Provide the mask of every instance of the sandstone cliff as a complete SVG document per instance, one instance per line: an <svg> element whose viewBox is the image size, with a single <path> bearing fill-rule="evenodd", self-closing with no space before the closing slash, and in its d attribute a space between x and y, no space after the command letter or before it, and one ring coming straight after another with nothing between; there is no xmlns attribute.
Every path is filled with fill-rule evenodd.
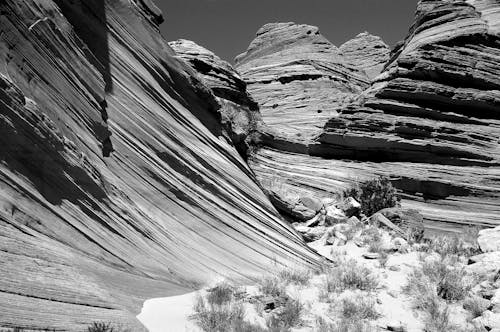
<svg viewBox="0 0 500 332"><path fill-rule="evenodd" d="M420 209L429 227L443 229L456 229L457 225L497 225L500 208L500 172L499 61L500 50L499 29L500 4L489 1L420 1L414 23L404 41L392 52L390 60L379 39L362 34L337 49L319 36L314 29L298 25L274 24L262 28L244 56L237 58L237 68L249 85L250 94L260 103L264 120L271 126L279 126L284 138L279 145L271 142L250 160L250 165L266 188L277 193L293 207L298 197L311 195L320 199L341 191L354 183L379 175L389 176L403 197L403 206ZM328 75L309 77L305 84L324 84L321 88L308 94L288 81L270 80L265 85L262 77L276 77L276 66L285 67L278 72L289 77L302 77L304 70L315 74L315 68L324 65L325 59L318 55L318 42L322 53L329 52L336 55L325 57L354 73L351 68L359 69L365 77L362 81L351 76L344 88L352 95L341 103L337 98L342 94L328 88ZM306 117L302 111L316 105L328 110L326 119L312 116L312 109ZM313 134L300 150L292 135ZM310 67L287 65L296 62L302 62L307 58ZM342 80L335 79L337 86Z"/></svg>
<svg viewBox="0 0 500 332"><path fill-rule="evenodd" d="M226 139L217 100L186 63L178 59L159 33L156 25L162 21L161 13L149 0L83 1L49 0L45 1L9 0L0 4L0 192L0 326L32 329L82 330L91 322L97 320L115 321L140 330L134 318L145 298L177 294L219 275L237 279L260 274L273 264L314 265L318 258L281 218L256 183L247 165Z"/></svg>
<svg viewBox="0 0 500 332"><path fill-rule="evenodd" d="M224 127L229 134L232 142L243 157L246 158L251 145L252 135L256 134L260 121L260 113L257 104L249 95L246 89L246 84L230 64L222 60L212 52L197 44L191 41L185 40L179 40L168 43L179 57L187 61L200 76L203 81L212 89L220 106L220 110Z"/></svg>
<svg viewBox="0 0 500 332"><path fill-rule="evenodd" d="M351 47L349 60L343 56L342 51L321 35L317 27L290 23L274 23L263 26L257 33L256 39L251 43L247 51L236 58L236 68L248 85L248 91L259 105L263 120L268 127L267 134L273 137L268 143L283 148L304 152L309 144L321 133L326 121L337 115L338 107L368 87L370 80L363 68L359 69L351 65L356 50ZM282 145L282 141L296 143Z"/></svg>

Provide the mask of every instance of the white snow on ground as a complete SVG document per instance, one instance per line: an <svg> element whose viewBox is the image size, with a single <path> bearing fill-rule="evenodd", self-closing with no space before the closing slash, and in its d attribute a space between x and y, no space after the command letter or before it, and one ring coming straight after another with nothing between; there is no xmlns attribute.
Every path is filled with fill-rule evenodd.
<svg viewBox="0 0 500 332"><path fill-rule="evenodd" d="M142 324L151 332L197 332L201 331L193 322L189 321L189 317L193 312L193 305L198 292L191 292L183 295L163 298L158 298L150 299L144 302L141 312L137 317Z"/></svg>

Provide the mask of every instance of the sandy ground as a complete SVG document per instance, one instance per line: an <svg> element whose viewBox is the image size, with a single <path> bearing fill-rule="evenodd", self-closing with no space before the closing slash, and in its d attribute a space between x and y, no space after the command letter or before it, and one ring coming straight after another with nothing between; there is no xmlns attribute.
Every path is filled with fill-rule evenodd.
<svg viewBox="0 0 500 332"><path fill-rule="evenodd" d="M187 318L193 313L193 304L196 298L197 292L193 292L182 295L171 297L150 299L145 302L140 314L137 317L142 324L151 332L201 332L201 330Z"/></svg>

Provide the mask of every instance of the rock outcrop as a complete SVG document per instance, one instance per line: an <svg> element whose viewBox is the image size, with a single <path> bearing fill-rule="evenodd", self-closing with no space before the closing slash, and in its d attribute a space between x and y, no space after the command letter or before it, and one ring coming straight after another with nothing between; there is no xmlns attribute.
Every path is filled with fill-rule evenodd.
<svg viewBox="0 0 500 332"><path fill-rule="evenodd" d="M222 122L227 132L229 133L231 140L242 156L246 158L251 142L252 136L257 132L257 128L260 122L260 114L257 103L251 99L246 90L246 84L239 75L228 62L222 60L212 52L197 44L191 41L185 40L169 41L169 45L182 59L186 60L201 77L205 84L212 89L220 106L220 110L222 117Z"/></svg>
<svg viewBox="0 0 500 332"><path fill-rule="evenodd" d="M339 47L340 52L345 60L350 66L364 71L367 77L371 80L373 79L383 71L384 65L390 60L390 49L380 37L372 35L367 32L362 32L354 38L346 42Z"/></svg>
<svg viewBox="0 0 500 332"><path fill-rule="evenodd" d="M326 121L337 115L337 109L368 87L370 80L364 71L367 67L372 74L376 59L359 69L352 65L357 54L370 53L369 51L356 49L355 45L345 47L347 58L343 56L343 52L321 35L317 27L292 23L272 23L262 27L246 52L236 58L236 68L248 85L248 91L259 105L263 119L268 128L268 144L295 151L307 151L307 147L322 131ZM383 44L374 43L377 47Z"/></svg>
<svg viewBox="0 0 500 332"><path fill-rule="evenodd" d="M276 76L276 64L300 62L305 58L314 63L323 63L315 42L305 42L310 39L325 41L320 36L308 37L307 32L311 29L285 24L274 24L261 29L245 55L237 59L238 69L248 84L250 93L261 106L264 121L269 125L279 125L284 137L300 133L314 133L304 149L295 148L296 142L290 139L270 143L251 160L250 165L267 189L277 192L275 183L294 191L297 196L310 195L319 199L332 196L352 184L379 175L389 176L401 193L404 208L419 209L424 216L426 224L432 228L452 230L461 225L497 226L500 209L500 87L498 78L500 73L499 4L489 1L419 1L415 20L405 40L391 53L389 62L387 51L378 38L362 34L337 49L331 46L327 48L344 68L356 68L358 77L364 76L364 82L372 82L362 93L355 93L368 85L350 76L351 96L343 104L335 101L336 90L328 90L328 98L323 95L327 90L324 86L307 97L308 108L318 105L329 110L324 128L312 131L310 119L297 115L301 105L303 93L298 89L292 89L276 82L264 85L261 78ZM269 106L276 105L276 109L291 98L282 111L278 113ZM280 117L286 112L293 121L279 123L288 116ZM290 66L280 72L292 76ZM306 68L293 67L299 74Z"/></svg>
<svg viewBox="0 0 500 332"><path fill-rule="evenodd" d="M309 266L317 264L317 255L305 246L300 236L283 221L255 181L251 171L233 147L226 141L218 103L211 90L199 80L194 70L178 58L159 34L157 25L162 19L161 13L149 0L131 1L127 0L47 1L9 0L0 2L0 251L0 328L18 327L30 330L84 330L91 321L112 321L139 331L135 318L145 298L178 294L220 275L234 279L247 278L267 271L272 264Z"/></svg>
<svg viewBox="0 0 500 332"><path fill-rule="evenodd" d="M321 144L315 154L325 157L346 158L362 161L375 161L388 171L381 171L395 179L395 183L405 194L420 194L425 204L438 204L444 208L441 212L431 208L425 215L430 219L441 219L448 222L493 225L498 224L497 216L500 210L500 83L498 79L500 72L500 49L499 28L496 21L500 5L484 1L421 1L417 9L415 22L404 42L396 51L384 71L358 101L341 110L339 116L330 120L318 140ZM399 162L412 168L414 172L387 169L383 164Z"/></svg>

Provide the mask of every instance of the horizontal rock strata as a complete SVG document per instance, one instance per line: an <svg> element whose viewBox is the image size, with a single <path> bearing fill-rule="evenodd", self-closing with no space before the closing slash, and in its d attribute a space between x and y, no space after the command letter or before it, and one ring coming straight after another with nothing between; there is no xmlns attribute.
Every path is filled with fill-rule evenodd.
<svg viewBox="0 0 500 332"><path fill-rule="evenodd" d="M291 141L303 146L310 144L315 137L320 134L326 121L337 114L337 109L369 85L370 79L364 70L372 71L372 66L377 67L375 56L373 62L359 69L353 65L355 57L362 56L364 50L359 50L361 42L344 48L348 58L343 57L343 52L321 35L317 27L292 23L273 23L262 26L246 52L236 58L236 69L247 83L250 95L258 102L263 119L271 134L279 140ZM388 53L388 47L381 42L376 46L384 46Z"/></svg>
<svg viewBox="0 0 500 332"><path fill-rule="evenodd" d="M488 227L497 225L500 211L500 170L476 166L467 167L420 163L390 162L368 162L328 159L264 148L254 155L249 162L258 179L268 191L274 193L286 201L289 207L300 207L300 197L312 197L318 200L336 199L338 194L355 184L382 175L389 176L393 184L398 190L402 199L402 207L406 209L417 209L424 217L424 223L428 229L439 231L457 231L457 227L474 225ZM290 209L282 208L282 213L289 214Z"/></svg>
<svg viewBox="0 0 500 332"><path fill-rule="evenodd" d="M357 68L371 84L358 84L358 80L349 79L350 85L357 85L363 92L355 93L343 103L332 102L323 96L324 87L308 96L308 108L329 103L331 111L320 134L306 143L290 138L296 133L311 133L311 120L296 116L292 124L280 127L285 134L267 133L263 136L267 148L252 160L251 166L260 179L286 182L293 189L316 196L332 195L357 182L379 175L389 176L402 195L405 207L421 210L428 224L437 229L455 230L462 225L497 225L498 221L500 158L500 46L498 17L500 4L490 1L419 1L414 22L405 39L390 54L378 38L362 33L337 49L337 58L344 68ZM270 105L281 105L282 101L301 94L296 90L287 90L278 83L263 85L260 78L276 76L275 67L281 57L290 60L307 58L320 59L315 43L306 43L307 31L302 35L293 32L301 29L284 24L263 27L245 55L238 59L238 69L248 84L252 96L261 104L264 121L279 125L280 114L265 116ZM292 103L284 106L283 112L293 109ZM307 154L318 157L309 160Z"/></svg>
<svg viewBox="0 0 500 332"><path fill-rule="evenodd" d="M92 321L104 320L123 324L135 331L141 330L135 318L144 299L178 294L221 275L234 279L243 279L268 271L272 264L292 266L315 266L317 257L280 217L254 180L251 172L233 147L226 142L217 102L212 93L197 77L194 70L178 59L157 31L162 16L151 1L70 1L55 0L39 1L9 0L0 3L0 256L0 327L18 327L26 329L84 330Z"/></svg>

